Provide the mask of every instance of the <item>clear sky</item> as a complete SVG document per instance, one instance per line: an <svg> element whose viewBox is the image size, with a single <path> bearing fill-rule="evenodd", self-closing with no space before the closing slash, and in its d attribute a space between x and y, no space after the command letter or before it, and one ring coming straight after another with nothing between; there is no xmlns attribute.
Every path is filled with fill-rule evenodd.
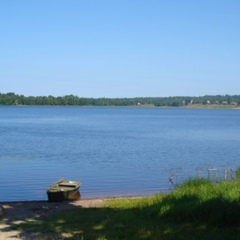
<svg viewBox="0 0 240 240"><path fill-rule="evenodd" d="M154 97L177 96L192 96L236 94L240 94L240 0L0 0L0 93L12 92L29 96L61 96L72 94L81 97Z"/></svg>

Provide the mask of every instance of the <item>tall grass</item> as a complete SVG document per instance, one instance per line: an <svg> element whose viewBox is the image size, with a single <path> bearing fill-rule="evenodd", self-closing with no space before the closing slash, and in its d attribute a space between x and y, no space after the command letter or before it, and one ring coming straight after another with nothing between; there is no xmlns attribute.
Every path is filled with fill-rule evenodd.
<svg viewBox="0 0 240 240"><path fill-rule="evenodd" d="M240 186L238 181L231 182L213 183L204 179L194 179L188 181L178 188L171 194L167 197L166 201L164 201L159 205L165 204L169 206L167 211L162 211L162 217L170 220L174 219L175 220L189 222L201 222L205 224L215 226L213 227L234 226L240 224L240 201L239 203L240 195Z"/></svg>
<svg viewBox="0 0 240 240"><path fill-rule="evenodd" d="M205 179L190 179L177 188L171 194L159 194L151 198L142 198L144 199L114 201L108 204L109 207L130 209L128 208L136 208L140 210L145 217L149 216L175 222L191 222L202 223L216 227L229 226L235 226L240 224L240 181L213 183Z"/></svg>

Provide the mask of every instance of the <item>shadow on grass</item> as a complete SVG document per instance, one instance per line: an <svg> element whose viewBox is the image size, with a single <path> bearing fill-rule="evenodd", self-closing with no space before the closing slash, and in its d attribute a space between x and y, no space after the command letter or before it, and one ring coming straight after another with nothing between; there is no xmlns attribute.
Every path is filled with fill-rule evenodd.
<svg viewBox="0 0 240 240"><path fill-rule="evenodd" d="M14 219L9 218L5 220L10 227L20 231L19 237L27 239L93 239L98 240L109 239L157 239L220 239L239 239L240 233L240 206L239 201L229 201L220 197L215 198L202 202L195 196L187 195L180 197L169 195L164 198L160 201L147 206L142 206L138 205L126 208L107 207L87 208L77 207L55 214L48 214L44 215L33 213L30 222L29 217L23 218L21 223L17 223ZM68 206L72 207L71 203L64 203Z"/></svg>
<svg viewBox="0 0 240 240"><path fill-rule="evenodd" d="M186 196L178 199L174 198L171 198L162 203L168 205L168 210L162 214L162 219L167 219L168 221L181 222L195 222L206 225L213 228L219 228L217 229L239 226L240 222L240 200L233 200L235 201L225 199L221 196L204 201L202 201L195 197L190 196Z"/></svg>
<svg viewBox="0 0 240 240"><path fill-rule="evenodd" d="M0 239L9 239L14 238L24 237L24 239L34 239L28 236L35 235L39 235L34 233L32 234L23 232L18 226L22 225L20 224L25 224L39 222L46 218L46 219L53 215L66 210L70 210L76 208L72 203L74 202L60 202L54 203L56 202L38 201L23 201L21 202L1 202L0 205L3 209L3 213L0 217Z"/></svg>

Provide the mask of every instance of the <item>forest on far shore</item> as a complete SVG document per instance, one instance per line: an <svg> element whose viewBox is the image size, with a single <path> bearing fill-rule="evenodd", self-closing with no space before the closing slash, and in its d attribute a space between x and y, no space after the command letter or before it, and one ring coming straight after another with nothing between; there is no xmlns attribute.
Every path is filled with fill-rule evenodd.
<svg viewBox="0 0 240 240"><path fill-rule="evenodd" d="M208 95L195 97L187 96L163 97L147 97L125 98L87 98L70 95L55 97L50 95L48 96L29 96L19 95L11 92L9 93L0 93L0 105L4 105L8 106L13 105L24 105L35 106L33 105L44 106L150 106L163 107L165 106L174 107L204 105L217 105L232 106L236 106L240 105L240 95Z"/></svg>

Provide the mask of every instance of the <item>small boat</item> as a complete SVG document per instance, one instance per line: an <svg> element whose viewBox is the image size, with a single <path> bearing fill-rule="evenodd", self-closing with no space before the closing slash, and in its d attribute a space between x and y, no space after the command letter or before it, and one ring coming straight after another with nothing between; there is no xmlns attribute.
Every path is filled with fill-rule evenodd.
<svg viewBox="0 0 240 240"><path fill-rule="evenodd" d="M71 200L79 198L80 195L79 190L81 184L80 181L71 181L61 178L55 183L54 183L47 189L48 201L52 202L59 201Z"/></svg>

